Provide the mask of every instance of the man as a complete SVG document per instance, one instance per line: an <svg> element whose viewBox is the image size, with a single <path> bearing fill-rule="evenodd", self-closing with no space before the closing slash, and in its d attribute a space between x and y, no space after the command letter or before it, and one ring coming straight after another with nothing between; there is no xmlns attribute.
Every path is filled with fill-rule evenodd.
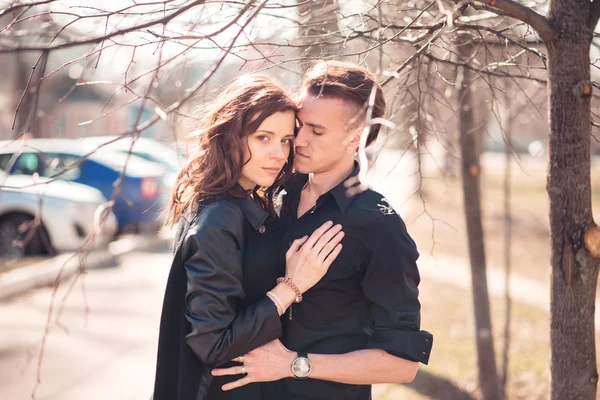
<svg viewBox="0 0 600 400"><path fill-rule="evenodd" d="M287 400L371 400L371 383L403 383L413 381L419 362L428 363L433 336L420 329L420 304L418 300L419 274L416 263L418 252L401 219L382 195L371 189L348 197L347 182L357 178L359 167L354 158L359 146L361 134L367 134L367 146L377 138L380 125L365 126L368 119L383 118L386 106L382 91L372 75L365 69L353 64L331 61L321 61L313 66L304 77L301 94L301 109L298 114L300 128L295 141L295 168L299 174L285 185L281 217L286 228L283 239L284 252L292 241L310 233L328 220L341 224L345 233L342 250L323 279L314 287L305 293L301 302L291 306L285 319L283 345L277 340L257 349L240 359L244 364L245 377L226 386L231 389L256 381L268 381L286 378ZM214 370L213 375L240 374L238 366L225 370Z"/></svg>

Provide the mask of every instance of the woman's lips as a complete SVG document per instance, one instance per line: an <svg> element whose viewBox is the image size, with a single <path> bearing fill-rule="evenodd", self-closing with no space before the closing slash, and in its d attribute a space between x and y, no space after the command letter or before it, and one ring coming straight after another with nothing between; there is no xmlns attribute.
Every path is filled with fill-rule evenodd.
<svg viewBox="0 0 600 400"><path fill-rule="evenodd" d="M270 174L275 175L279 174L279 173L281 169L279 168L263 168L266 172Z"/></svg>

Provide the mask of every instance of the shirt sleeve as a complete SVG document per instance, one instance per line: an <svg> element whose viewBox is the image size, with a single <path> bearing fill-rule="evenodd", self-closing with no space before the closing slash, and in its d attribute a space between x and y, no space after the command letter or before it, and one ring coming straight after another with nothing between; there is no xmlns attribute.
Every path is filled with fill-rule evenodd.
<svg viewBox="0 0 600 400"><path fill-rule="evenodd" d="M269 342L281 336L282 328L276 305L266 296L257 302L244 308L240 307L241 301L246 297L242 284L242 258L244 238L243 224L244 220L241 210L231 203L221 201L207 206L201 213L197 221L188 231L183 243L184 266L187 274L187 291L185 305L185 315L193 328L186 338L186 342L206 365L214 366L229 361Z"/></svg>
<svg viewBox="0 0 600 400"><path fill-rule="evenodd" d="M369 246L370 250L361 284L364 294L368 300L371 318L371 326L367 328L368 339L367 348L378 348L398 357L427 364L429 359L433 341L433 337L429 332L420 330L420 303L418 299L420 277L416 261L419 255L414 242L407 232L405 224L397 214L393 213L388 215L379 215L375 220L376 225L371 230L373 236Z"/></svg>

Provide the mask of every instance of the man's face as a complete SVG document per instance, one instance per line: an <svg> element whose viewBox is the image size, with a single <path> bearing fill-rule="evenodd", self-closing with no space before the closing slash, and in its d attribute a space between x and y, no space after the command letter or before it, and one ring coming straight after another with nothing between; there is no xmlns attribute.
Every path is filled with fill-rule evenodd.
<svg viewBox="0 0 600 400"><path fill-rule="evenodd" d="M297 115L301 125L295 141L295 167L298 172L306 174L311 173L321 173L330 171L341 165L346 165L348 160L354 158L349 141L356 131L356 124L352 124L354 130L349 128L351 123L353 106L341 99L318 97L306 94L301 99L301 108Z"/></svg>

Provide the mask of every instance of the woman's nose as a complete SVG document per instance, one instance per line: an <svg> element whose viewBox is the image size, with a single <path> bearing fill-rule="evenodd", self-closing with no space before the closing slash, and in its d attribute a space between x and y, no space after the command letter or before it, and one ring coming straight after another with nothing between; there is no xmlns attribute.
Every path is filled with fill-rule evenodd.
<svg viewBox="0 0 600 400"><path fill-rule="evenodd" d="M279 160L284 159L288 156L285 153L285 149L283 145L279 145L273 146L273 147L270 153L272 158Z"/></svg>

